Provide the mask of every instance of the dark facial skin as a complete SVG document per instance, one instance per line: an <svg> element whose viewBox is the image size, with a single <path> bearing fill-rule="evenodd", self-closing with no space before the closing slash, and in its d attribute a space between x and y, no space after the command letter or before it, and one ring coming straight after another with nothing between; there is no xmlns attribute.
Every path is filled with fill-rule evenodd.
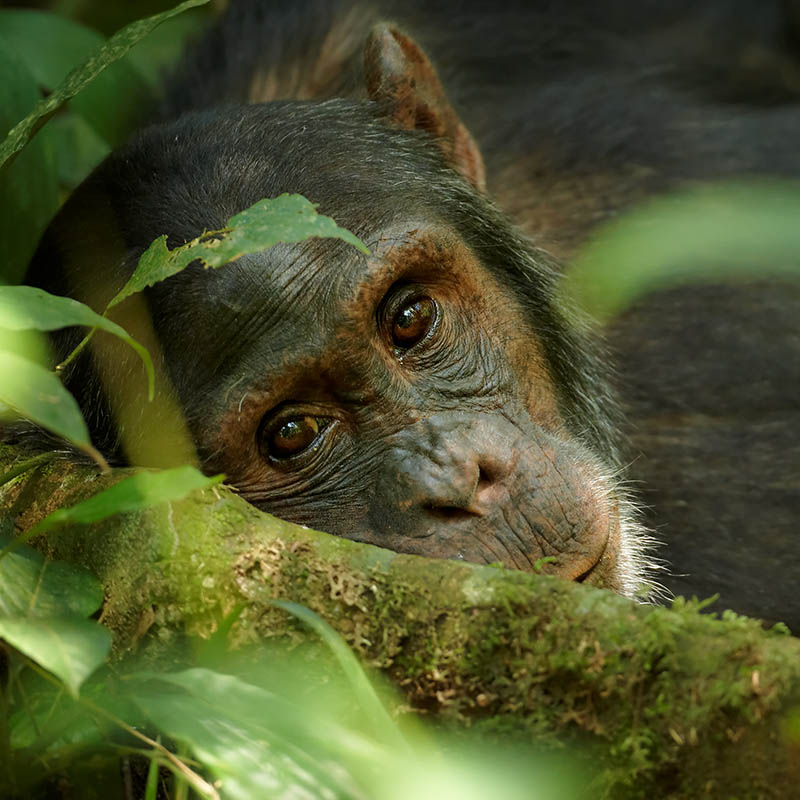
<svg viewBox="0 0 800 800"><path fill-rule="evenodd" d="M498 284L454 231L415 222L385 232L371 244L370 258L352 257L333 262L304 250L267 257L257 256L227 267L241 274L224 280L233 289L249 284L248 314L240 309L237 330L254 332L251 341L238 340L227 364L231 375L216 373L223 396L213 420L189 414L202 422L193 429L201 451L209 453L208 469L223 471L246 500L285 519L401 552L487 563L500 562L511 568L532 570L540 558L551 557L542 571L630 592L621 564L618 503L594 456L570 436L559 411L545 357L514 296ZM203 326L225 333L233 299L219 286L205 294ZM185 388L186 396L209 396L199 383ZM200 272L197 281L213 278Z"/></svg>

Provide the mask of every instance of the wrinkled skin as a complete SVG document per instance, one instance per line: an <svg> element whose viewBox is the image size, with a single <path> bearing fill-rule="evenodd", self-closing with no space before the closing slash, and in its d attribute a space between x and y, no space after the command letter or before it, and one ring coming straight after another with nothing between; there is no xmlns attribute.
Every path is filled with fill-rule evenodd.
<svg viewBox="0 0 800 800"><path fill-rule="evenodd" d="M288 191L304 194L368 244L368 258L340 242L318 239L245 257L210 273L196 265L122 304L114 316L155 354L159 374L156 406L145 403L139 363L115 342L98 335L66 378L85 412L95 440L110 456L134 463L171 463L194 449L205 471L220 471L251 503L289 520L403 552L541 571L635 595L646 582L646 537L618 483L617 416L602 357L577 314L559 297L552 261L515 230L486 197L483 154L451 104L430 61L408 35L381 21L368 28L355 25L363 74L344 100L313 103L282 100L279 65L250 77L245 99L269 102L196 111L173 104L165 121L146 129L101 165L69 200L43 238L28 281L102 307L124 282L150 241L167 232L170 247L188 240L262 199ZM75 335L58 335L57 353L70 351ZM165 447L185 429L192 445ZM275 92L252 96L255 83ZM306 85L291 95L314 94Z"/></svg>

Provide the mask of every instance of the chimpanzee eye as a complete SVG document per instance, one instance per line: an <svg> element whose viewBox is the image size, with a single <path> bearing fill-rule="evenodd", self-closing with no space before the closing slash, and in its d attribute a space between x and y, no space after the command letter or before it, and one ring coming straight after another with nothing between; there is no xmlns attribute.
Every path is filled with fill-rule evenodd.
<svg viewBox="0 0 800 800"><path fill-rule="evenodd" d="M280 420L275 425L266 427L262 435L261 443L264 454L276 460L288 459L300 454L313 445L324 428L326 421L312 416L298 416Z"/></svg>
<svg viewBox="0 0 800 800"><path fill-rule="evenodd" d="M393 317L391 333L394 345L399 348L408 349L422 340L427 335L436 319L437 306L430 297L424 296L414 298L402 306Z"/></svg>

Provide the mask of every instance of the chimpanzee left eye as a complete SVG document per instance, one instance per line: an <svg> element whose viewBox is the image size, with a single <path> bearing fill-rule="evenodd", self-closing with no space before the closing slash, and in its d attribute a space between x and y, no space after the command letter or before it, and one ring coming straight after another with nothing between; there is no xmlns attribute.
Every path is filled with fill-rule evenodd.
<svg viewBox="0 0 800 800"><path fill-rule="evenodd" d="M326 426L328 421L309 415L285 418L272 425L266 427L261 436L261 447L264 454L275 460L284 460L300 455L314 444Z"/></svg>
<svg viewBox="0 0 800 800"><path fill-rule="evenodd" d="M395 346L402 349L408 349L424 339L436 320L437 306L434 300L427 296L421 296L412 299L404 304L395 314L392 321L391 336Z"/></svg>

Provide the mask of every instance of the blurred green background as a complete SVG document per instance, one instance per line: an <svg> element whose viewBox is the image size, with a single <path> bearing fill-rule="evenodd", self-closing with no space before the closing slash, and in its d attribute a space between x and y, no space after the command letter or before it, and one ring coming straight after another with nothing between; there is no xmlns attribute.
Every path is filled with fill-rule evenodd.
<svg viewBox="0 0 800 800"><path fill-rule="evenodd" d="M121 144L134 129L148 118L158 101L161 72L178 57L186 39L201 28L215 6L189 10L163 24L119 61L109 67L43 127L16 160L0 172L0 283L19 283L42 232L65 197L111 149ZM4 4L0 7L0 139L32 109L37 101L54 90L74 66L81 64L106 37L132 21L171 8L175 3L161 1L100 3L95 0L68 0L50 3Z"/></svg>

